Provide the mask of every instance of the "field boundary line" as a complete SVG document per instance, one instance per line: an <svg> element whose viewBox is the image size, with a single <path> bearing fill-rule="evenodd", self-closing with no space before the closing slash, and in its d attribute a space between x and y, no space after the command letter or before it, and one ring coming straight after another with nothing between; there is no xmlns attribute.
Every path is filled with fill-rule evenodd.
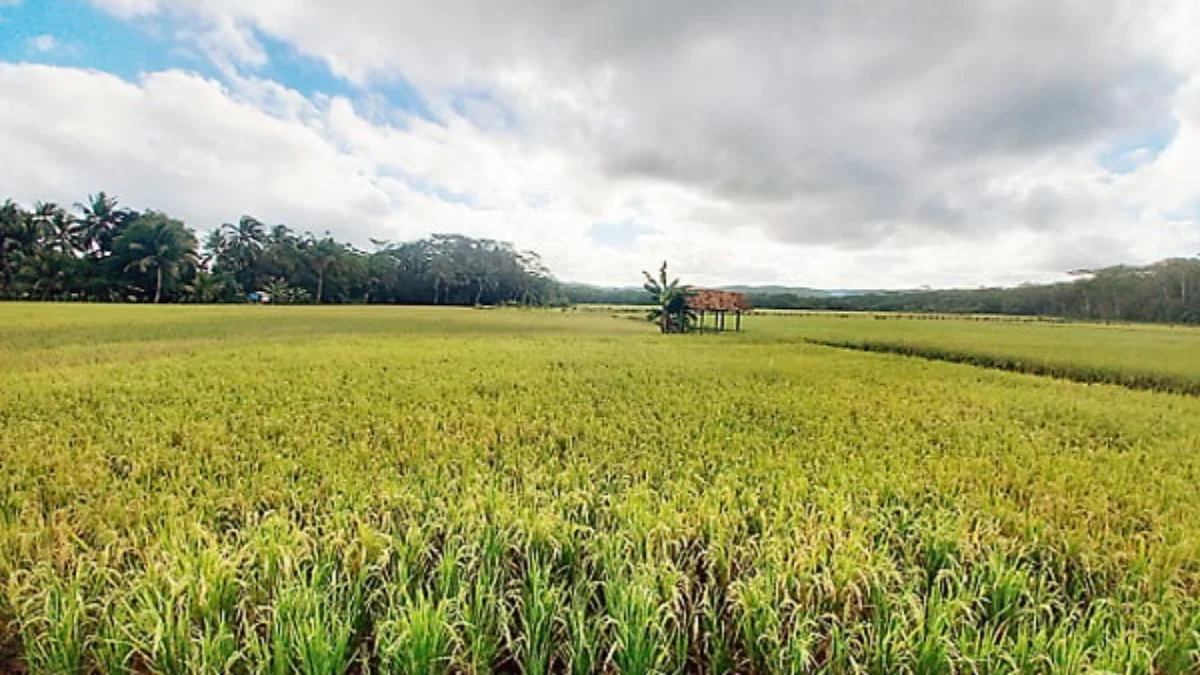
<svg viewBox="0 0 1200 675"><path fill-rule="evenodd" d="M869 340L826 340L814 338L803 338L805 343L820 346L871 353L884 353L923 359L1040 376L1086 384L1107 384L1121 386L1135 390L1154 391L1200 397L1200 382L1175 375L1146 371L1123 371L1117 369L1023 358L910 343Z"/></svg>

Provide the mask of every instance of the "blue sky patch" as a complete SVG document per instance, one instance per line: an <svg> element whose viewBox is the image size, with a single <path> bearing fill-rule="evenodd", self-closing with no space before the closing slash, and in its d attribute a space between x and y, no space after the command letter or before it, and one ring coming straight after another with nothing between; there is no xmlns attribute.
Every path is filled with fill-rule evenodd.
<svg viewBox="0 0 1200 675"><path fill-rule="evenodd" d="M301 53L288 43L256 30L252 34L263 47L269 59L266 65L252 69L256 76L273 80L296 91L309 98L319 95L338 96L358 101L368 95L382 97L394 111L407 115L416 115L434 121L434 115L418 92L406 81L400 78L374 84L368 88L360 87L333 73L324 61ZM372 113L371 106L363 106L362 115L371 121L396 125L399 120L396 115L384 116Z"/></svg>
<svg viewBox="0 0 1200 675"><path fill-rule="evenodd" d="M175 39L177 30L186 26L176 19L162 16L123 20L80 0L25 0L14 5L0 5L0 61L90 68L110 73L128 81L135 81L140 73L177 69L189 71L213 79L224 80L221 71L191 45ZM431 120L435 119L427 104L411 85L398 76L364 89L334 74L322 60L303 54L287 43L257 30L251 30L251 35L262 47L268 59L265 65L246 69L247 74L277 82L309 98L326 95L361 101L369 96L382 98L392 110L387 119L372 119L398 125L406 115L417 115ZM368 118L384 116L370 113L371 106L364 106Z"/></svg>
<svg viewBox="0 0 1200 675"><path fill-rule="evenodd" d="M185 68L215 77L216 71L208 64L188 60L168 41L137 21L129 22L118 19L79 0L26 0L15 5L0 7L0 31L5 37L0 40L0 60L91 68L107 72L132 82L140 72ZM33 44L39 36L53 36L55 44L53 49L39 50Z"/></svg>
<svg viewBox="0 0 1200 675"><path fill-rule="evenodd" d="M1171 144L1178 132L1178 123L1173 120L1171 122L1158 127L1141 130L1114 143L1101 153L1097 159L1101 166L1112 173L1119 174L1131 173L1141 166L1152 161L1167 147Z"/></svg>
<svg viewBox="0 0 1200 675"><path fill-rule="evenodd" d="M355 98L360 94L360 90L347 81L333 74L321 60L304 55L285 42L276 39L255 29L252 37L263 47L269 61L263 66L252 69L256 76L275 81L296 91L309 98L321 94L351 98Z"/></svg>

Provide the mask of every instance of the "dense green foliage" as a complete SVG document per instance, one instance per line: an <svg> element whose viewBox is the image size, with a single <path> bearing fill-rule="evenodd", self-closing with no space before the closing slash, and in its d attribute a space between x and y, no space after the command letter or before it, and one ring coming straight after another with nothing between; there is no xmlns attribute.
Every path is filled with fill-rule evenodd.
<svg viewBox="0 0 1200 675"><path fill-rule="evenodd" d="M158 212L137 213L119 208L114 200L101 193L78 207L78 216L54 204L40 203L30 212L9 201L0 206L0 297L42 300L76 298L119 300L139 297L157 302L164 296L175 297L185 293L184 282L198 274L197 243L194 234L182 223Z"/></svg>
<svg viewBox="0 0 1200 675"><path fill-rule="evenodd" d="M1076 271L1078 278L1070 282L1053 284L1028 284L1011 288L999 288L848 292L833 293L809 289L785 293L773 287L727 287L746 292L753 306L766 309L938 313L1041 316L1097 321L1128 321L1174 323L1200 323L1200 259L1175 258L1142 267L1121 266L1089 271ZM650 304L646 296L635 288L604 288L570 284L565 290L573 302L613 305L633 305Z"/></svg>
<svg viewBox="0 0 1200 675"><path fill-rule="evenodd" d="M696 322L696 313L689 307L688 300L693 294L692 288L681 284L678 278L669 279L667 262L663 261L657 277L643 270L644 283L643 289L651 298L652 306L646 317L658 326L661 333L681 333L688 332Z"/></svg>
<svg viewBox="0 0 1200 675"><path fill-rule="evenodd" d="M269 227L249 215L211 230L200 247L192 229L162 213L128 210L102 192L69 210L52 203L37 203L30 211L9 200L0 205L0 299L216 303L243 302L249 293L267 292L275 303L500 304L560 305L565 304L660 305L639 288L603 288L580 284L558 284L536 253L516 250L507 243L446 233L406 243L375 242L377 250L369 254L330 237L296 232L284 225ZM1049 316L1091 320L1200 323L1200 259L1176 258L1143 267L1121 266L1076 272L1079 278L1069 283L996 288L826 294L819 291L803 294L747 289L751 303L759 308ZM149 245L162 247L153 255L142 249Z"/></svg>
<svg viewBox="0 0 1200 675"><path fill-rule="evenodd" d="M394 244L380 241L374 253L367 253L327 236L300 234L281 224L270 228L250 216L211 230L200 248L193 230L163 213L130 211L102 192L72 210L41 202L30 212L9 200L0 207L0 299L179 302L200 303L244 302L250 293L266 292L275 303L553 304L564 300L556 282L535 253L518 251L506 243L454 235L436 235L419 241Z"/></svg>
<svg viewBox="0 0 1200 675"><path fill-rule="evenodd" d="M753 316L746 333L663 338L647 323L590 312L364 307L210 307L56 306L9 303L0 307L0 573L0 670L187 673L688 672L1078 672L1187 673L1200 669L1200 455L1200 399L813 346L802 341L824 325L792 316ZM981 345L1004 343L1004 324L938 322L937 327ZM1133 329L1143 359L1156 360L1166 329ZM1022 340L1059 340L1058 325L1030 325ZM1063 358L1090 358L1082 346Z"/></svg>
<svg viewBox="0 0 1200 675"><path fill-rule="evenodd" d="M1012 288L955 289L868 293L862 294L813 296L754 294L751 299L757 307L784 309L807 309L853 311L889 311L1042 316L1052 316L1088 320L1108 320L1154 322L1200 323L1200 259L1175 258L1142 267L1120 266L1090 271L1077 271L1078 279L1070 282L1043 285L1029 284Z"/></svg>
<svg viewBox="0 0 1200 675"><path fill-rule="evenodd" d="M623 306L632 305L647 306L653 304L653 299L641 288L632 288L604 287L573 283L563 284L563 291L570 299L574 303L582 305L606 305Z"/></svg>

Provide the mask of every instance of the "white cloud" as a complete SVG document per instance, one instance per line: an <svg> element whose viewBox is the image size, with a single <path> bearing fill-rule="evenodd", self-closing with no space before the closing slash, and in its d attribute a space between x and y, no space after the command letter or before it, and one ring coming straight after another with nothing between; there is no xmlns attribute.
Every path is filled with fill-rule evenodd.
<svg viewBox="0 0 1200 675"><path fill-rule="evenodd" d="M42 54L48 54L54 52L59 46L57 39L53 35L47 34L42 34L37 36L29 38L27 44L32 51Z"/></svg>
<svg viewBox="0 0 1200 675"><path fill-rule="evenodd" d="M363 172L359 162L339 151L314 128L280 119L237 99L215 82L177 71L148 74L135 84L99 72L46 66L1 64L0 69L0 147L5 156L39 158L4 174L5 183L20 199L51 198L65 202L80 199L87 191L106 190L122 196L131 205L166 209L186 217L196 227L207 228L248 211L310 227L342 221L360 222L385 217L389 209L388 197Z"/></svg>
<svg viewBox="0 0 1200 675"><path fill-rule="evenodd" d="M843 287L1005 283L1052 278L1071 266L1140 261L1199 251L1200 149L1200 62L1192 30L1200 20L1190 0L1006 0L855 3L764 1L746 6L676 0L592 4L541 0L519 3L258 0L92 0L118 16L162 19L180 43L203 53L225 74L221 84L181 72L152 73L133 84L83 71L7 66L0 108L0 153L16 148L44 158L35 169L0 173L25 198L109 189L136 203L177 211L201 229L246 212L355 239L408 237L450 230L502 238L542 251L561 277L627 284L663 256L696 283L770 282ZM284 84L248 76L271 59L259 36L280 40L365 88L362 100L303 96ZM417 87L437 122L390 108L374 90L400 77ZM591 237L594 223L628 223L640 234L619 248ZM1162 152L1121 144L1164 128L1176 133ZM1129 153L1132 171L1118 176L1096 159L1110 151ZM77 87L94 92L85 111L58 93ZM50 132L47 118L72 133Z"/></svg>
<svg viewBox="0 0 1200 675"><path fill-rule="evenodd" d="M175 34L176 39L186 45L190 45L224 72L231 75L235 73L239 67L260 67L266 64L268 59L266 52L247 25L227 16L222 16L214 18L200 26L189 26L178 29Z"/></svg>
<svg viewBox="0 0 1200 675"><path fill-rule="evenodd" d="M160 3L156 0L97 0L93 3L102 7L106 10L122 18L130 18L151 13L159 9Z"/></svg>

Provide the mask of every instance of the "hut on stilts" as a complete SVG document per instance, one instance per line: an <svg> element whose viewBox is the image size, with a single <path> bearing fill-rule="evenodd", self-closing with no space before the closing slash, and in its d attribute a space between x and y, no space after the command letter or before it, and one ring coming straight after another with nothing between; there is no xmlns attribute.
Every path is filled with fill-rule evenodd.
<svg viewBox="0 0 1200 675"><path fill-rule="evenodd" d="M698 327L700 331L706 330L706 316L711 313L713 317L713 328L717 331L726 331L726 314L733 312L735 319L734 331L741 331L742 315L751 311L752 306L746 294L738 292L707 289L697 289L687 298L688 306L698 315Z"/></svg>

